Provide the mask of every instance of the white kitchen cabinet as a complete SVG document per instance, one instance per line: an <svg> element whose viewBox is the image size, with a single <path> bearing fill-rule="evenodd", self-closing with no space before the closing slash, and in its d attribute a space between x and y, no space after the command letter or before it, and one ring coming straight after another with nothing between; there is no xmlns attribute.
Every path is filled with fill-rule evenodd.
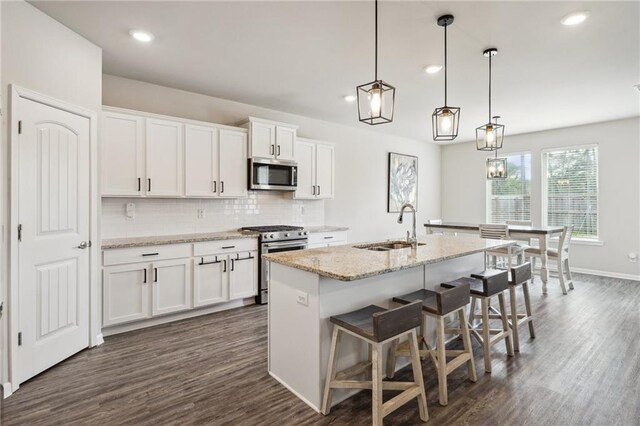
<svg viewBox="0 0 640 426"><path fill-rule="evenodd" d="M226 271L226 255L224 256L205 256L194 260L193 267L193 276L194 280L193 287L193 303L194 307L200 307L222 302L229 300L228 275Z"/></svg>
<svg viewBox="0 0 640 426"><path fill-rule="evenodd" d="M296 142L296 161L298 164L298 188L294 194L294 198L299 199L328 199L334 197L334 147L331 145L315 141L308 139L298 138Z"/></svg>
<svg viewBox="0 0 640 426"><path fill-rule="evenodd" d="M178 259L155 262L152 265L151 279L152 283L152 314L153 316L182 311L191 308L191 259Z"/></svg>
<svg viewBox="0 0 640 426"><path fill-rule="evenodd" d="M196 197L214 197L218 195L219 157L219 130L215 127L191 125L185 125L185 195Z"/></svg>
<svg viewBox="0 0 640 426"><path fill-rule="evenodd" d="M101 182L102 196L121 196L138 197L144 194L146 186L144 165L145 159L144 118L136 116L111 112L104 112L101 116L101 156L100 160L101 166Z"/></svg>
<svg viewBox="0 0 640 426"><path fill-rule="evenodd" d="M183 178L184 174L184 162L183 158L184 152L184 126L181 122L146 118L146 154L147 196L168 196L177 197L184 194Z"/></svg>
<svg viewBox="0 0 640 426"><path fill-rule="evenodd" d="M150 302L151 281L149 276L150 272L149 263L139 263L131 265L112 266L103 270L103 327L131 321L146 319L151 317Z"/></svg>
<svg viewBox="0 0 640 426"><path fill-rule="evenodd" d="M231 198L238 198L247 196L247 181L248 177L247 170L247 135L243 132L225 129L221 129L219 141L219 154L218 158L219 164L219 193L220 197Z"/></svg>
<svg viewBox="0 0 640 426"><path fill-rule="evenodd" d="M249 297L257 295L257 288L258 260L257 252L252 252L248 253L242 253L237 256L229 255L229 300Z"/></svg>
<svg viewBox="0 0 640 426"><path fill-rule="evenodd" d="M324 247L328 247L340 245L343 245L347 243L347 231L332 231L328 232L313 232L309 234L308 241L308 248L310 249Z"/></svg>
<svg viewBox="0 0 640 426"><path fill-rule="evenodd" d="M250 117L248 121L242 124L243 127L249 128L249 134L250 156L264 158L293 161L295 158L295 146L297 131L297 126Z"/></svg>

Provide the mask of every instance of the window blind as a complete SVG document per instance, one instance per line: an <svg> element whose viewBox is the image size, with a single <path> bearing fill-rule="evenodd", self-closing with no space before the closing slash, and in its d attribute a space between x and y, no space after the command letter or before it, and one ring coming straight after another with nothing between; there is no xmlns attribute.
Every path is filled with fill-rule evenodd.
<svg viewBox="0 0 640 426"><path fill-rule="evenodd" d="M492 223L504 223L508 220L531 220L531 153L522 153L520 154L512 154L507 156L507 179L503 180L497 180L487 181L490 186L488 193L489 199L487 204L488 208L488 220Z"/></svg>
<svg viewBox="0 0 640 426"><path fill-rule="evenodd" d="M546 199L544 215L547 225L567 226L574 225L573 237L591 239L598 239L598 149L596 145L591 147L575 148L549 151L543 152L543 161L546 178Z"/></svg>

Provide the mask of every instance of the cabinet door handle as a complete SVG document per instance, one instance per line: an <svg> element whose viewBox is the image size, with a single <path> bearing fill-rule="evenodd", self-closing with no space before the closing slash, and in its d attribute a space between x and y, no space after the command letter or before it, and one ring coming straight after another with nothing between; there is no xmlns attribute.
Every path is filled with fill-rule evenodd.
<svg viewBox="0 0 640 426"><path fill-rule="evenodd" d="M281 154L281 147L279 144L277 147L277 156L280 156Z"/></svg>
<svg viewBox="0 0 640 426"><path fill-rule="evenodd" d="M274 146L272 143L270 146L270 155L274 155Z"/></svg>
<svg viewBox="0 0 640 426"><path fill-rule="evenodd" d="M140 192L141 190L141 178L138 177L137 180L137 191Z"/></svg>
<svg viewBox="0 0 640 426"><path fill-rule="evenodd" d="M231 271L232 273L235 269L235 263L234 259L231 259Z"/></svg>
<svg viewBox="0 0 640 426"><path fill-rule="evenodd" d="M312 187L312 195L316 195L316 188L315 190L316 186L314 184Z"/></svg>
<svg viewBox="0 0 640 426"><path fill-rule="evenodd" d="M151 192L151 178L146 179L148 180L148 191Z"/></svg>
<svg viewBox="0 0 640 426"><path fill-rule="evenodd" d="M219 182L221 183L221 188L220 192L221 194L224 193L224 181Z"/></svg>
<svg viewBox="0 0 640 426"><path fill-rule="evenodd" d="M213 192L216 193L217 191L217 183L214 179L213 184Z"/></svg>
<svg viewBox="0 0 640 426"><path fill-rule="evenodd" d="M157 282L158 280L157 268L154 268L154 282Z"/></svg>
<svg viewBox="0 0 640 426"><path fill-rule="evenodd" d="M142 271L144 272L144 276L143 283L145 283L146 285L147 281L147 270L146 268Z"/></svg>
<svg viewBox="0 0 640 426"><path fill-rule="evenodd" d="M223 272L227 272L227 261L225 260L221 261L223 262Z"/></svg>

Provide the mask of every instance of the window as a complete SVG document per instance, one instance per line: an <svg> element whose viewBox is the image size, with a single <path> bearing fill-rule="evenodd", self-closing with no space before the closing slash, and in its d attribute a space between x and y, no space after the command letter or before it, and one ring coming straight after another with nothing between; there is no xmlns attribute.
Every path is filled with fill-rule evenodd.
<svg viewBox="0 0 640 426"><path fill-rule="evenodd" d="M554 225L561 226L574 225L573 237L587 239L598 239L598 146L586 146L544 151L543 155L543 223L547 225Z"/></svg>
<svg viewBox="0 0 640 426"><path fill-rule="evenodd" d="M507 178L504 180L492 180L487 181L487 191L488 195L487 210L487 220L491 223L504 223L508 220L531 220L530 210L531 202L531 153L507 154Z"/></svg>

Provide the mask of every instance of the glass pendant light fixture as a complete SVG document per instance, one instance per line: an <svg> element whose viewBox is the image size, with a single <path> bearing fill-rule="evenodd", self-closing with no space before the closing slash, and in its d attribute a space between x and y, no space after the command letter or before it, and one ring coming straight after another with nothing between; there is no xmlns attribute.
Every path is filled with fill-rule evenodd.
<svg viewBox="0 0 640 426"><path fill-rule="evenodd" d="M487 180L503 180L508 177L507 172L507 157L498 157L498 151L496 148L494 158L488 158L486 164L486 174ZM497 124L497 120L501 117L499 116L494 116L495 124Z"/></svg>
<svg viewBox="0 0 640 426"><path fill-rule="evenodd" d="M444 27L444 106L435 109L432 115L432 123L433 139L436 141L453 141L458 135L458 131L460 107L451 107L447 105L447 74L448 70L447 63L447 27L453 23L454 19L453 15L445 15L438 18L437 22L439 26Z"/></svg>
<svg viewBox="0 0 640 426"><path fill-rule="evenodd" d="M492 57L497 55L498 50L495 48L489 48L482 53L489 58L489 121L484 125L476 128L476 140L477 150L490 151L502 148L503 137L504 133L504 125L491 122L491 93L492 71Z"/></svg>
<svg viewBox="0 0 640 426"><path fill-rule="evenodd" d="M378 78L378 0L375 0L375 74L374 81L356 87L358 106L359 121L372 125L382 124L392 122L394 113L395 88Z"/></svg>

